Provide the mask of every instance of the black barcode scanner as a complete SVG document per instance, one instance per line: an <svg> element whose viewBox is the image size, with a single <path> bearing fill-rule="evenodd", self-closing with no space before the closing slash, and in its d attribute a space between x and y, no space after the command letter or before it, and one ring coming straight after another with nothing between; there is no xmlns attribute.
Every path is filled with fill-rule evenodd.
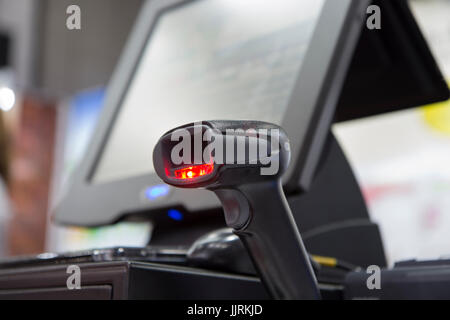
<svg viewBox="0 0 450 320"><path fill-rule="evenodd" d="M282 189L281 178L288 166L290 158L289 141L283 129L273 124L256 121L203 121L182 126L165 133L160 139L154 149L153 155L154 169L162 180L171 185L184 188L205 188L214 192L219 198L224 209L226 223L238 235L248 251L263 282L274 299L319 299L320 295L312 266Z"/></svg>

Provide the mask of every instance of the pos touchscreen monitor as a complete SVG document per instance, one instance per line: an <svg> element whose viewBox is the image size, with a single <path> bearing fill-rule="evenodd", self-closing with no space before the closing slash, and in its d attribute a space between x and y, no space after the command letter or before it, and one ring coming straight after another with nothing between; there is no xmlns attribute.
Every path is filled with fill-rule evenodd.
<svg viewBox="0 0 450 320"><path fill-rule="evenodd" d="M82 162L73 175L70 186L55 211L56 221L65 224L94 226L112 223L127 215L138 213L151 216L155 212L179 208L192 213L219 207L219 201L207 191L177 189L164 185L155 173L152 163L152 150L160 136L169 129L191 122L205 120L260 120L282 125L291 140L292 157L291 164L283 179L286 190L308 189L325 139L328 133L344 78L357 40L366 16L368 1L354 0L244 0L156 0L146 2L108 88L105 105L93 138Z"/></svg>

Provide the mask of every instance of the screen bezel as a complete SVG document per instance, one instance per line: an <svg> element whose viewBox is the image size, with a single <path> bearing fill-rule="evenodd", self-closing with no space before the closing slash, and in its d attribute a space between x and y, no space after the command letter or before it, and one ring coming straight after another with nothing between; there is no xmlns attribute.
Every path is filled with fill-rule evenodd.
<svg viewBox="0 0 450 320"><path fill-rule="evenodd" d="M96 226L114 223L126 215L143 213L181 206L186 210L192 212L211 209L219 207L219 202L211 192L204 190L189 190L170 187L169 192L166 196L150 201L143 195L147 187L163 183L154 173L109 182L94 184L91 180L126 93L158 17L166 11L197 0L152 0L144 4L139 17L108 87L105 104L101 114L100 119L82 162L72 176L70 187L64 197L52 211L54 220L61 224L85 226ZM325 0L325 1L299 72L282 124L291 140L292 157L290 166L283 178L283 183L286 190L307 190L310 184L331 124L345 76L360 32L365 20L365 13L369 0ZM300 143L291 137L301 137L305 139ZM305 118L305 109L310 113Z"/></svg>

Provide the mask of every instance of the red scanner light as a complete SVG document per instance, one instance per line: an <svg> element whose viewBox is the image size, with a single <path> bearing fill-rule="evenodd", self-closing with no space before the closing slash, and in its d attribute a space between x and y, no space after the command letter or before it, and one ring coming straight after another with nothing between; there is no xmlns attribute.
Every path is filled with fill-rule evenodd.
<svg viewBox="0 0 450 320"><path fill-rule="evenodd" d="M183 180L187 180L192 179L210 174L213 172L214 168L214 163L209 163L211 164L203 164L191 166L175 170L174 173L174 178L176 179Z"/></svg>

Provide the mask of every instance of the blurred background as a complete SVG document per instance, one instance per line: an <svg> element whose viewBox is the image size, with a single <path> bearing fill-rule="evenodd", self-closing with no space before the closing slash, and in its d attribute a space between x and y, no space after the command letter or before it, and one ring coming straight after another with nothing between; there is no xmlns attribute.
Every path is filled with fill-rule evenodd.
<svg viewBox="0 0 450 320"><path fill-rule="evenodd" d="M151 224L126 222L110 226L90 229L55 225L51 222L50 211L63 192L89 141L101 109L106 87L141 6L143 0L71 0L0 0L0 257L13 255L36 254L46 251L65 251L118 245L141 246L146 244L151 230ZM364 194L372 219L380 225L389 262L412 257L431 258L450 254L450 101L443 103L337 124L332 128L351 163ZM410 0L413 12L445 77L450 80L450 0ZM67 30L66 25L66 7L75 3L82 8L82 30Z"/></svg>

